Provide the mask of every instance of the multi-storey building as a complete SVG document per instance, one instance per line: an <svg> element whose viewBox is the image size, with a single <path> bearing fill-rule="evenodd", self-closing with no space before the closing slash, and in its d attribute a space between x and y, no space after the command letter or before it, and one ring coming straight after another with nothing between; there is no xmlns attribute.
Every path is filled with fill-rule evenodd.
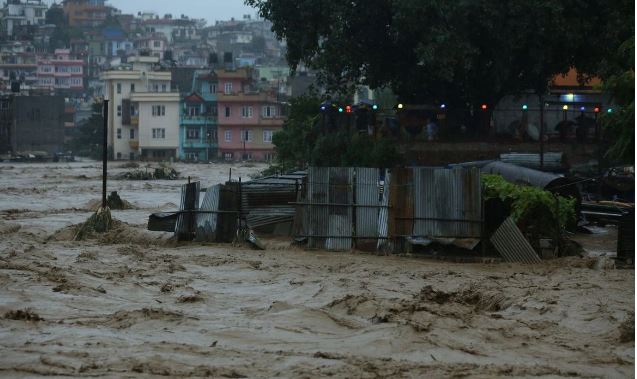
<svg viewBox="0 0 637 379"><path fill-rule="evenodd" d="M64 92L68 91L75 92L82 92L84 89L84 61L81 59L75 59L71 57L71 53L69 49L56 49L52 58L39 60L37 73L38 79L38 87L54 89Z"/></svg>
<svg viewBox="0 0 637 379"><path fill-rule="evenodd" d="M163 61L164 57L164 53L166 52L168 46L168 42L164 34L156 32L150 33L145 36L139 38L135 41L134 46L138 51L147 51L149 55L156 57Z"/></svg>
<svg viewBox="0 0 637 379"><path fill-rule="evenodd" d="M181 108L180 127L180 145L179 158L183 160L196 161L208 161L217 157L218 142L217 133L217 106L216 102L217 82L217 78L214 71L208 71L202 70L194 73L193 86L192 91L189 95L184 97Z"/></svg>
<svg viewBox="0 0 637 379"><path fill-rule="evenodd" d="M272 141L273 134L282 129L284 120L280 103L277 98L276 94L268 91L260 91L256 89L253 70L248 67L235 70L217 70L218 86L217 96L218 112L219 150L221 158L228 161L247 160L269 161L273 158L274 148Z"/></svg>
<svg viewBox="0 0 637 379"><path fill-rule="evenodd" d="M23 88L31 88L37 85L38 80L37 75L37 59L35 53L31 52L2 52L0 55L0 80L2 80L2 89L6 90L10 88L11 82L17 81L20 82Z"/></svg>
<svg viewBox="0 0 637 379"><path fill-rule="evenodd" d="M206 21L192 19L182 16L182 18L174 19L169 15L168 15L163 18L152 18L144 21L144 28L147 33L160 33L164 35L167 41L171 44L175 41L199 41L201 38L201 29L205 22Z"/></svg>
<svg viewBox="0 0 637 379"><path fill-rule="evenodd" d="M0 24L2 35L11 38L18 34L21 28L26 27L41 25L45 24L45 15L48 5L41 0L7 0L7 1L2 11L3 16Z"/></svg>
<svg viewBox="0 0 637 379"><path fill-rule="evenodd" d="M101 78L105 83L105 98L110 100L108 127L108 141L113 151L113 158L117 159L132 160L141 158L147 160L163 160L176 158L179 147L179 93L171 90L171 72L158 70L158 57L139 56L129 58L127 63L109 71L105 71L101 74Z"/></svg>
<svg viewBox="0 0 637 379"><path fill-rule="evenodd" d="M86 27L84 28L96 27L102 25L108 16L113 13L113 7L107 6L105 0L63 0L63 7L64 13L68 21L70 26L77 27Z"/></svg>

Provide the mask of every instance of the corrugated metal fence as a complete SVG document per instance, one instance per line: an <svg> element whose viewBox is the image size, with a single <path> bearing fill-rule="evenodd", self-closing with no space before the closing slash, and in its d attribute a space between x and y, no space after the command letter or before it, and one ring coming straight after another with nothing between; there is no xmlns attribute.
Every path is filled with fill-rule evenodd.
<svg viewBox="0 0 637 379"><path fill-rule="evenodd" d="M338 251L348 250L354 247L362 250L399 251L403 250L405 238L413 236L435 238L481 238L483 220L480 173L478 169L409 168L395 169L384 173L382 178L380 170L371 168L335 168L313 167L308 170L306 199L298 203L304 211L298 213L304 218L296 224L302 226L296 230L297 237L308 237L308 247Z"/></svg>

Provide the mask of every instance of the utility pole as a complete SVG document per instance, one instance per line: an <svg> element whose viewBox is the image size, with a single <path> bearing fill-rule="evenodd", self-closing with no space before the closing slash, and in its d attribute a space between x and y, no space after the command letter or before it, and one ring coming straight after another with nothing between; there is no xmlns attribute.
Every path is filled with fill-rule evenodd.
<svg viewBox="0 0 637 379"><path fill-rule="evenodd" d="M107 189L107 166L108 152L107 148L108 144L108 106L109 100L104 100L103 105L103 123L103 157L102 188L102 208L107 208L107 199L106 195Z"/></svg>
<svg viewBox="0 0 637 379"><path fill-rule="evenodd" d="M541 94L539 95L540 107L540 134L539 139L540 137L540 170L544 170L544 132L545 134L544 125L544 108L545 104L544 102L543 95Z"/></svg>

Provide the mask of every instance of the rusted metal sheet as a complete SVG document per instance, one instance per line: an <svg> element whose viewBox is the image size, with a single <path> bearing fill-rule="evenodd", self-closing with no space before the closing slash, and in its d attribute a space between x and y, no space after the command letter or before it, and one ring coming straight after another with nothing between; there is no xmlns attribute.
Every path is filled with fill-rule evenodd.
<svg viewBox="0 0 637 379"><path fill-rule="evenodd" d="M482 216L480 173L478 169L451 169L429 168L415 168L414 173L414 223L413 236L417 236L441 238L479 238L481 234Z"/></svg>
<svg viewBox="0 0 637 379"><path fill-rule="evenodd" d="M233 242L237 233L238 225L238 214L240 206L240 201L239 197L240 193L238 182L229 182L220 188L219 210L223 212L218 215L217 235L216 238L218 242Z"/></svg>
<svg viewBox="0 0 637 379"><path fill-rule="evenodd" d="M353 189L354 168L338 168L334 167L329 169L329 217L328 236L325 247L327 250L340 251L350 250L352 246L352 237L353 231L352 227L353 215Z"/></svg>
<svg viewBox="0 0 637 379"><path fill-rule="evenodd" d="M190 241L194 238L196 226L196 213L187 211L196 211L199 207L200 182L194 182L182 186L181 191L180 213L177 219L177 222L175 230L175 235L179 241Z"/></svg>
<svg viewBox="0 0 637 379"><path fill-rule="evenodd" d="M356 236L361 237L374 237L378 236L379 196L379 170L374 168L356 168L356 182L355 186L356 208ZM356 241L357 248L364 251L375 251L378 239L359 238Z"/></svg>
<svg viewBox="0 0 637 379"><path fill-rule="evenodd" d="M496 231L491 238L491 241L506 262L539 263L542 261L519 229L511 217L509 217Z"/></svg>
<svg viewBox="0 0 637 379"><path fill-rule="evenodd" d="M413 180L412 170L408 168L393 169L391 175L391 182L389 188L389 214L388 237L394 241L394 251L404 251L404 237L412 235L413 225L413 194L412 190Z"/></svg>
<svg viewBox="0 0 637 379"><path fill-rule="evenodd" d="M203 242L214 242L216 241L218 213L199 213L197 216L197 222L196 241ZM208 188L205 194L201 205L200 210L208 212L215 212L219 211L219 205L221 185L216 185Z"/></svg>

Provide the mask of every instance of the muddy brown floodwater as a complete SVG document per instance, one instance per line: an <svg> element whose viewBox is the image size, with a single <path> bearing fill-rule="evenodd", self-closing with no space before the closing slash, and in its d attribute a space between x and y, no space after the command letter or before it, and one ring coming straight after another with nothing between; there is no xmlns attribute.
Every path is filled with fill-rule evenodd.
<svg viewBox="0 0 637 379"><path fill-rule="evenodd" d="M313 378L444 377L544 377L621 378L634 376L634 270L594 269L591 260L576 258L560 259L533 266L506 264L458 264L407 257L304 251L283 241L269 242L268 250L258 252L228 245L176 244L168 241L169 235L145 231L148 213L177 208L180 181L111 181L109 188L134 205L135 209L112 212L121 223L107 235L84 242L72 242L72 226L86 219L100 191L100 165L91 161L68 164L0 164L0 376L14 378L47 376L128 378L143 377ZM227 180L229 165L175 165L179 171L206 186ZM232 172L245 178L263 168L234 166ZM113 168L113 175L124 170Z"/></svg>

